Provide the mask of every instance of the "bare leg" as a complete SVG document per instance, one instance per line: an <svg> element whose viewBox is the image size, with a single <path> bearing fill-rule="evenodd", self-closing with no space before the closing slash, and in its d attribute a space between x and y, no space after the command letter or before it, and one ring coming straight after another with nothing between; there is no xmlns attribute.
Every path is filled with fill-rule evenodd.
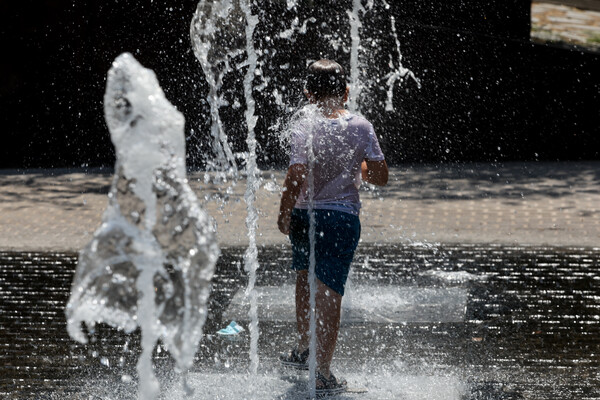
<svg viewBox="0 0 600 400"><path fill-rule="evenodd" d="M309 330L310 320L310 295L308 277L308 270L297 271L296 288L296 313L298 336L298 351L302 352L308 348L310 343L310 334Z"/></svg>
<svg viewBox="0 0 600 400"><path fill-rule="evenodd" d="M330 375L330 366L337 341L340 323L340 317L342 296L328 287L318 279L316 281L316 306L317 312L316 316L317 330L317 359L318 371L328 379ZM301 352L309 348L310 338L309 326L310 322L310 297L308 277L308 271L300 271L297 273L296 288L296 315L299 340L298 345L298 351Z"/></svg>
<svg viewBox="0 0 600 400"><path fill-rule="evenodd" d="M342 296L328 287L317 278L316 306L317 312L316 318L317 324L317 359L318 371L328 379L330 375L330 367L337 341L340 323L340 317Z"/></svg>

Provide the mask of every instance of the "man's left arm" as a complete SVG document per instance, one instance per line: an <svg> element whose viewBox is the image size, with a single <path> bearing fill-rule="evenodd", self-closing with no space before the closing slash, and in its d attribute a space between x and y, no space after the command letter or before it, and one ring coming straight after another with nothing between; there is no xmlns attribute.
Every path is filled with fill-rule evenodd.
<svg viewBox="0 0 600 400"><path fill-rule="evenodd" d="M369 183L380 186L385 186L388 181L388 167L385 160L377 161L372 161L364 160L361 166L361 170L362 180Z"/></svg>

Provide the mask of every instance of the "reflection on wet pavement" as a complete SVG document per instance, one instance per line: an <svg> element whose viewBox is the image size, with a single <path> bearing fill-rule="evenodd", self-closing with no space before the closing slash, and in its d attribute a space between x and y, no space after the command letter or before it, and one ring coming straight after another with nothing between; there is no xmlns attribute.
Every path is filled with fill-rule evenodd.
<svg viewBox="0 0 600 400"><path fill-rule="evenodd" d="M346 320L342 327L333 367L352 384L370 389L362 398L447 399L600 399L598 368L600 363L600 249L461 245L361 246L354 263L349 294L345 299ZM71 341L66 333L64 311L76 262L76 254L0 253L0 398L46 399L97 398L125 399L135 397L135 361L139 353L139 335L128 336L105 326L98 326L91 344L83 346ZM290 320L292 273L285 268L291 258L287 247L267 247L260 250L259 289L271 296L265 296L260 344L261 367L258 378L247 377L249 339L246 332L237 340L224 340L213 334L235 317L237 322L246 327L241 291L247 280L242 268L244 248L225 248L217 268L205 334L190 381L197 389L195 398L244 397L264 398L264 389L274 398L293 398L300 389L276 371L278 354L293 346L294 324ZM172 360L159 346L155 355L158 372L166 389L165 399L178 398Z"/></svg>
<svg viewBox="0 0 600 400"><path fill-rule="evenodd" d="M346 291L341 319L341 325L356 323L373 323L377 324L417 322L464 322L468 291L462 288L427 288L391 285L380 285L360 284L353 282L352 289ZM295 322L294 285L289 285L257 287L259 310L259 317L261 321L276 321ZM224 320L243 320L249 312L249 302L246 297L244 288L240 288L236 293L228 308L223 314Z"/></svg>

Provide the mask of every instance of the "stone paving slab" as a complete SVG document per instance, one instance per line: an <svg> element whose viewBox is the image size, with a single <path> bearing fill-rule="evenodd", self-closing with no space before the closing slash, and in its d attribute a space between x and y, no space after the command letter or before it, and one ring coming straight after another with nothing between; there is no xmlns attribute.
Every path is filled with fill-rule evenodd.
<svg viewBox="0 0 600 400"><path fill-rule="evenodd" d="M362 241L366 243L475 243L595 247L600 246L600 162L550 162L496 164L421 165L392 168L389 185L380 189L362 186ZM3 170L0 174L0 250L35 251L76 251L87 243L100 223L107 201L107 195L111 179L111 171L27 170L23 171ZM245 179L218 184L210 183L211 176L203 172L192 172L189 176L191 186L209 213L216 219L220 244L229 246L248 245L245 227L246 205L244 201ZM287 237L279 233L275 223L278 210L280 186L284 176L284 171L263 171L261 187L257 194L259 216L258 245L278 245L287 243Z"/></svg>

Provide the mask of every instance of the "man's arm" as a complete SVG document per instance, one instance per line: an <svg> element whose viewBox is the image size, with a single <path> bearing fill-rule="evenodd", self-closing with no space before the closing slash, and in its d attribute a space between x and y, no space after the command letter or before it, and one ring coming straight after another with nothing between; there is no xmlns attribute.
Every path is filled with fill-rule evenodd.
<svg viewBox="0 0 600 400"><path fill-rule="evenodd" d="M361 173L362 179L366 182L376 185L381 186L385 186L388 181L388 168L385 160L377 161L373 161L363 160L361 167Z"/></svg>
<svg viewBox="0 0 600 400"><path fill-rule="evenodd" d="M280 210L277 223L279 230L284 234L288 236L291 216L291 213L294 207L305 179L306 179L307 167L303 164L295 164L290 166L287 173L282 194L280 206Z"/></svg>

